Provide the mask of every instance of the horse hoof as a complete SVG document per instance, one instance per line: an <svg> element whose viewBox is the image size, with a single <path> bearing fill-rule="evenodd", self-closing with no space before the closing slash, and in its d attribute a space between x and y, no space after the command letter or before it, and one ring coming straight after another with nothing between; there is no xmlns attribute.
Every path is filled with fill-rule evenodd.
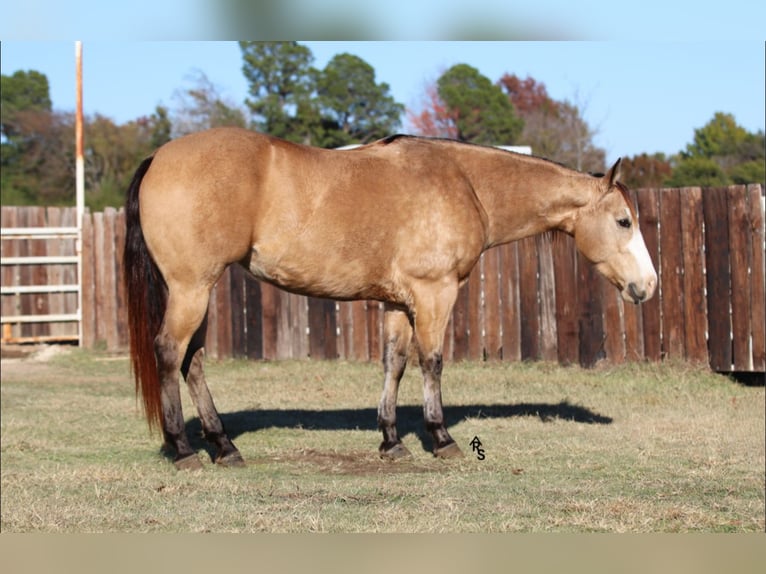
<svg viewBox="0 0 766 574"><path fill-rule="evenodd" d="M241 468L246 466L245 462L240 453L238 452L234 452L216 459L216 463L223 467Z"/></svg>
<svg viewBox="0 0 766 574"><path fill-rule="evenodd" d="M174 465L177 470L192 471L197 470L201 470L203 466L199 458L196 453L174 461Z"/></svg>
<svg viewBox="0 0 766 574"><path fill-rule="evenodd" d="M438 458L461 458L464 456L462 452L457 443L453 442L439 448L434 449L434 456Z"/></svg>
<svg viewBox="0 0 766 574"><path fill-rule="evenodd" d="M408 458L412 457L410 451L401 443L397 443L385 451L381 446L380 455L381 458L395 460L404 458Z"/></svg>

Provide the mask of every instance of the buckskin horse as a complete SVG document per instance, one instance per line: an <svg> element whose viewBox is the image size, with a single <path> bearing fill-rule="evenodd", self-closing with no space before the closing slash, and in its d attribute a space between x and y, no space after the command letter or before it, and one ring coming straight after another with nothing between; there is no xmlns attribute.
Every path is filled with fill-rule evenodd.
<svg viewBox="0 0 766 574"><path fill-rule="evenodd" d="M366 299L384 301L384 385L377 418L383 437L380 456L396 458L410 454L396 432L396 400L411 340L416 346L424 383L424 420L434 442L434 455L444 458L462 454L445 426L441 397L442 347L446 327L460 287L485 249L553 229L572 235L579 251L620 291L624 300L638 304L652 296L658 279L637 223L637 215L619 178L619 161L604 175L585 174L544 159L457 141L396 135L350 150L327 150L297 144L244 129L219 128L182 137L165 144L139 165L127 194L124 275L128 300L131 365L150 429L160 427L166 444L175 452L174 466L182 470L202 467L186 435L179 388L179 371L183 374L207 439L216 447L215 461L225 466L242 466L243 458L226 433L207 386L203 370L204 323L211 290L228 265L239 263L256 278L294 293L341 300Z"/></svg>

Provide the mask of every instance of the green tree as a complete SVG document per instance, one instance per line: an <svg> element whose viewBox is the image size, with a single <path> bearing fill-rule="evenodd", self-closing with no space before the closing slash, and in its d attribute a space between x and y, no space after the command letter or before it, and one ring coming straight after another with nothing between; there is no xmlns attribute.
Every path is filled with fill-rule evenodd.
<svg viewBox="0 0 766 574"><path fill-rule="evenodd" d="M249 97L245 102L255 118L255 126L263 132L293 141L310 143L312 130L316 130L318 117L310 97L314 91L317 71L311 66L313 59L310 49L295 42L239 42L243 58L242 70L249 84Z"/></svg>
<svg viewBox="0 0 766 574"><path fill-rule="evenodd" d="M316 143L328 147L336 147L352 143L364 143L389 135L399 127L404 106L396 101L389 94L389 86L385 83L376 83L374 68L357 56L344 53L334 56L317 77L317 93L322 116L323 132L320 137L322 141Z"/></svg>
<svg viewBox="0 0 766 574"><path fill-rule="evenodd" d="M30 71L16 71L12 76L0 75L0 127L2 136L10 140L23 134L19 123L23 122L23 116L32 113L49 113L53 110L49 94L49 85L47 77L41 73L34 70Z"/></svg>
<svg viewBox="0 0 766 574"><path fill-rule="evenodd" d="M763 131L752 133L737 124L733 115L717 111L711 120L704 126L695 130L693 140L679 156L668 185L678 186L699 185L703 186L726 185L734 183L766 183L766 151Z"/></svg>
<svg viewBox="0 0 766 574"><path fill-rule="evenodd" d="M712 120L701 128L695 130L693 142L688 145L684 157L695 157L718 158L737 155L746 144L750 134L743 128L737 124L732 115L720 112L716 112Z"/></svg>
<svg viewBox="0 0 766 574"><path fill-rule="evenodd" d="M172 126L172 122L170 117L168 108L159 105L155 108L155 112L149 117L143 117L136 121L150 132L150 139L149 144L152 149L156 149L171 140Z"/></svg>
<svg viewBox="0 0 766 574"><path fill-rule="evenodd" d="M34 72L18 72L11 76L2 76L3 133L2 138L2 203L21 205L70 205L74 203L75 187L75 169L74 114L51 110L47 79L41 74ZM101 209L106 205L119 206L124 203L124 192L140 160L170 138L171 125L166 108L158 107L152 115L119 126L105 116L85 117L85 204L95 210Z"/></svg>
<svg viewBox="0 0 766 574"><path fill-rule="evenodd" d="M516 143L523 129L524 122L517 115L511 102L499 86L495 85L475 68L466 64L457 64L441 75L437 81L438 96L445 106L454 123L457 139L488 145L508 145Z"/></svg>
<svg viewBox="0 0 766 574"><path fill-rule="evenodd" d="M12 76L1 75L0 80L0 193L3 204L33 204L38 197L55 197L56 189L66 184L69 167L74 158L66 158L58 141L62 135L71 136L70 147L74 137L73 124L64 116L52 113L47 76L36 71L17 71Z"/></svg>
<svg viewBox="0 0 766 574"><path fill-rule="evenodd" d="M705 157L688 157L681 160L674 168L672 174L665 182L666 186L674 187L695 186L722 186L729 185L731 181L719 164L714 159Z"/></svg>

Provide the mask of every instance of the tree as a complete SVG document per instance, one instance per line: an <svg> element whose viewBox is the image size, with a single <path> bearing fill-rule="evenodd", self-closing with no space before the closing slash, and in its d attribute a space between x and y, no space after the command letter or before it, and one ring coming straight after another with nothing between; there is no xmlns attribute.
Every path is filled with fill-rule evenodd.
<svg viewBox="0 0 766 574"><path fill-rule="evenodd" d="M328 147L337 147L351 143L365 143L391 134L400 124L400 117L404 109L403 105L395 101L389 94L389 86L385 83L376 84L374 68L359 57L346 53L335 55L318 75L317 84L317 93L322 116L323 133L319 137L322 141L315 143Z"/></svg>
<svg viewBox="0 0 766 574"><path fill-rule="evenodd" d="M681 152L668 184L675 186L699 185L704 186L726 185L734 183L766 183L766 169L764 162L766 155L764 135L762 131L751 133L737 124L733 115L717 111L711 120L704 126L695 130L693 141Z"/></svg>
<svg viewBox="0 0 766 574"><path fill-rule="evenodd" d="M605 151L594 144L594 138L597 132L582 118L586 105L581 103L573 103L567 100L557 101L550 97L544 84L530 77L523 79L507 73L499 80L499 85L516 109L524 122L524 128L519 141L531 146L534 154L559 162L579 170L598 172L605 170Z"/></svg>
<svg viewBox="0 0 766 574"><path fill-rule="evenodd" d="M689 157L684 159L674 167L672 174L665 182L665 185L672 187L697 186L724 186L730 184L730 180L717 162L711 158L699 157Z"/></svg>
<svg viewBox="0 0 766 574"><path fill-rule="evenodd" d="M408 119L415 132L423 136L456 139L457 135L456 119L455 115L440 98L435 84L431 84L426 87L426 100L421 111L417 114L408 109Z"/></svg>
<svg viewBox="0 0 766 574"><path fill-rule="evenodd" d="M47 78L37 72L17 73L11 77L2 76L3 137L2 146L2 204L41 205L70 205L74 203L75 189L75 169L74 114L51 110ZM98 114L85 118L85 203L93 210L101 209L106 205L117 206L124 204L124 193L140 160L169 139L171 127L167 109L158 107L153 115L117 126L111 119Z"/></svg>
<svg viewBox="0 0 766 574"><path fill-rule="evenodd" d="M672 167L670 161L661 153L656 153L652 155L643 153L635 156L623 158L621 165L621 181L630 188L658 188L663 186L672 173Z"/></svg>
<svg viewBox="0 0 766 574"><path fill-rule="evenodd" d="M239 42L244 61L242 70L250 85L249 92L250 96L245 103L255 117L255 126L263 132L297 142L310 142L312 129L316 129L317 114L310 97L314 89L317 71L312 67L313 56L308 48L295 42Z"/></svg>
<svg viewBox="0 0 766 574"><path fill-rule="evenodd" d="M204 72L198 70L186 78L194 84L183 90L179 90L173 95L177 103L172 115L172 132L175 137L215 127L229 126L246 127L245 110L224 99L219 90L208 78Z"/></svg>
<svg viewBox="0 0 766 574"><path fill-rule="evenodd" d="M0 80L0 106L1 116L0 167L1 177L0 192L3 204L25 204L34 203L36 197L54 198L57 190L66 185L68 176L72 174L73 157L67 158L59 144L60 138L70 136L70 149L74 140L74 127L69 118L52 112L47 76L36 71L17 71L11 76L1 75Z"/></svg>
<svg viewBox="0 0 766 574"><path fill-rule="evenodd" d="M498 86L494 84L475 68L466 64L457 64L446 71L437 81L437 89L439 97L446 107L454 123L457 139L477 143L491 145L508 145L516 143L523 128L523 121L516 114L513 105Z"/></svg>
<svg viewBox="0 0 766 574"><path fill-rule="evenodd" d="M3 138L10 140L22 134L19 123L23 121L23 115L33 113L50 113L52 108L49 92L49 85L47 77L41 73L34 70L30 71L16 71L12 76L0 75L0 127Z"/></svg>
<svg viewBox="0 0 766 574"><path fill-rule="evenodd" d="M529 77L523 80L517 76L506 73L499 79L499 84L513 104L516 110L523 118L539 112L556 117L559 110L559 104L549 96L545 84Z"/></svg>

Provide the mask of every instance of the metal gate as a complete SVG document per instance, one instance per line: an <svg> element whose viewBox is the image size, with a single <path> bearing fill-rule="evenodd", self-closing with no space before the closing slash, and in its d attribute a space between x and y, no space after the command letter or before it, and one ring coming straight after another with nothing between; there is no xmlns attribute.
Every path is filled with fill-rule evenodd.
<svg viewBox="0 0 766 574"><path fill-rule="evenodd" d="M3 342L32 342L76 340L82 345L82 224L84 209L84 154L82 88L82 43L78 40L75 44L75 60L76 76L75 80L76 100L75 128L76 188L76 227L21 227L0 229L0 238L4 242L8 240L50 239L75 241L75 255L53 256L20 256L0 257L1 266L51 265L72 264L77 266L77 284L29 285L20 285L16 281L13 285L1 286L3 296L23 295L41 293L57 293L76 292L78 296L77 312L68 314L40 314L8 313L6 309L1 318ZM53 335L44 337L34 336L12 336L12 325L30 323L58 323L72 321L78 322L77 335Z"/></svg>

